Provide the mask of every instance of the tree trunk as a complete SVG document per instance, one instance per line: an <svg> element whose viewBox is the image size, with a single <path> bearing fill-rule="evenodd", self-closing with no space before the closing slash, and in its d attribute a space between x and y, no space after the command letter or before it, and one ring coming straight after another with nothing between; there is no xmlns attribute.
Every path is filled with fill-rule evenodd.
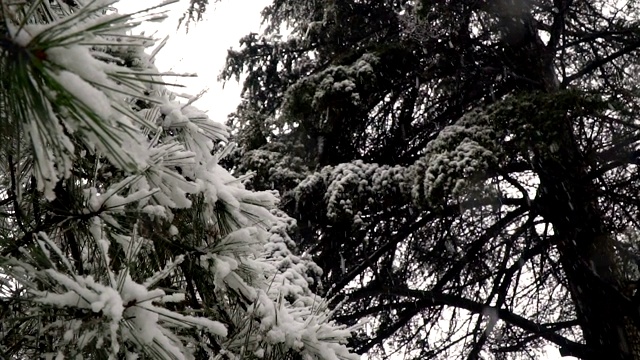
<svg viewBox="0 0 640 360"><path fill-rule="evenodd" d="M553 224L554 230L561 240L558 246L560 258L583 333L584 339L591 352L590 359L640 359L640 353L633 351L631 345L637 342L639 338L637 330L628 317L626 307L618 302L622 286L622 274L616 259L613 239L604 229L601 215L594 196L595 192L590 190L592 185L584 181L585 170L586 166L578 160L575 144L566 135L564 141L560 143L561 151L551 156L542 154L537 171L540 178L540 198L542 202L541 214Z"/></svg>
<svg viewBox="0 0 640 360"><path fill-rule="evenodd" d="M629 307L620 302L623 276L615 255L614 238L605 231L602 214L597 203L595 185L586 177L588 165L581 155L579 147L574 137L571 120L565 114L553 119L545 119L544 129L552 129L548 143L539 145L536 157L535 169L540 181L539 190L540 212L553 226L554 232L561 240L557 248L586 344L590 351L589 359L599 360L603 359L618 360L640 359L640 332L630 316ZM558 91L558 80L552 65L553 57L538 35L533 18L530 11L523 14L520 22L509 21L512 27L506 30L515 32L516 37L505 34L505 53L507 64L515 64L511 70L517 75L533 79L544 79L536 90L551 93ZM532 123L532 128L540 128L542 124ZM512 24L521 24L522 28L514 29ZM509 41L516 38L517 42Z"/></svg>

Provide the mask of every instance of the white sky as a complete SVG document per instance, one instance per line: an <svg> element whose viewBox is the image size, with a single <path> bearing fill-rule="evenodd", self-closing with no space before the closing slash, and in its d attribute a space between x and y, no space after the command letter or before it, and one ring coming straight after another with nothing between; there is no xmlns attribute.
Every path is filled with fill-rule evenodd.
<svg viewBox="0 0 640 360"><path fill-rule="evenodd" d="M207 111L211 119L220 122L225 122L228 114L234 111L240 100L241 85L232 80L224 84L217 82L217 78L223 68L228 48L238 48L240 38L252 32L259 32L261 23L260 12L271 0L224 0L217 2L211 1L202 21L190 24L188 34L184 26L177 29L178 20L188 6L189 0L182 0L178 3L165 7L170 10L168 19L161 23L152 23L140 27L149 35L156 31L154 38L162 39L169 34L169 41L156 57L156 65L160 71L172 71L178 73L198 73L198 78L164 78L168 82L175 82L188 88L171 88L173 92L195 95L205 89L210 89L194 106ZM160 2L156 0L122 0L116 4L120 14L142 9Z"/></svg>
<svg viewBox="0 0 640 360"><path fill-rule="evenodd" d="M188 78L164 79L170 82L174 81L188 87L184 88L173 88L172 90L179 93L197 94L204 89L210 89L194 106L207 111L211 119L220 122L225 122L228 114L234 111L239 102L241 85L232 80L224 85L216 80L223 67L228 48L238 48L240 38L252 32L259 32L261 23L260 11L272 0L222 0L218 2L211 1L203 21L191 24L187 34L184 27L177 29L178 20L188 6L189 0L182 0L178 3L170 6L170 17L161 24L151 24L142 28L149 34L157 31L155 37L161 39L169 34L170 40L156 58L156 65L160 71L172 71L178 73L198 73L198 78ZM159 1L137 0L121 0L116 6L122 14L160 3ZM568 360L576 358L561 358L557 349L548 346L548 357L539 360Z"/></svg>

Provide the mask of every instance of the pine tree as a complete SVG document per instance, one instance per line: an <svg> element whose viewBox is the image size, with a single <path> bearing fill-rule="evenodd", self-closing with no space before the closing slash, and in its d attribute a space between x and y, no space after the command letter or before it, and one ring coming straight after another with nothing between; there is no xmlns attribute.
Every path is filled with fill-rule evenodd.
<svg viewBox="0 0 640 360"><path fill-rule="evenodd" d="M274 0L264 11L265 31L241 38L240 48L229 52L223 79L245 76L243 102L229 120L241 147L232 164L237 169L256 173L250 184L255 189L278 189L284 198L280 205L299 222L298 241L324 271L322 292L344 302L337 319L348 325L365 318L371 320L351 342L358 352L382 359L400 355L416 359L533 359L547 343L559 347L562 353L586 359L640 359L640 320L634 284L638 281L638 148L638 63L640 2L563 0L431 1L383 0L341 1Z"/></svg>
<svg viewBox="0 0 640 360"><path fill-rule="evenodd" d="M242 179L233 176L219 164L234 147L227 139L227 129L193 106L197 98L172 93L163 81L163 75L152 64L159 49L145 53L155 40L136 34L135 26L141 22L163 20L165 3L133 14L118 14L113 7L115 0L0 1L0 82L0 126L2 139L0 165L0 357L4 359L327 359L357 359L343 344L352 329L332 323L327 303L309 289L319 270L309 258L295 256L288 248L294 244L288 235L296 223L277 209L278 197L272 192L246 190Z"/></svg>

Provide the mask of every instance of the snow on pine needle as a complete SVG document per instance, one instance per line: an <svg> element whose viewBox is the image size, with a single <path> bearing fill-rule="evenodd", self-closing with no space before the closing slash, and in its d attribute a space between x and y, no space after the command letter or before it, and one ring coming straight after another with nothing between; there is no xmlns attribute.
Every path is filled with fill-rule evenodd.
<svg viewBox="0 0 640 360"><path fill-rule="evenodd" d="M308 258L293 255L294 242L286 235L296 224L276 209L279 197L273 192L252 192L218 163L234 148L227 140L228 130L192 105L198 98L171 92L161 74L152 63L157 50L150 55L144 52L156 40L135 34L135 26L143 21L155 21L164 18L163 6L172 0L130 15L114 12L114 0L30 1L1 4L0 74L2 78L0 124L2 140L0 182L0 222L0 352L11 358L157 359L244 358L280 359L295 356L321 360L357 359L344 344L352 329L334 324L325 301L309 289L321 270Z"/></svg>
<svg viewBox="0 0 640 360"><path fill-rule="evenodd" d="M105 50L111 47L130 46L139 47L151 42L150 38L126 36L126 32L135 26L130 17L116 14L99 16L109 10L114 1L90 1L78 11L59 17L52 14L49 24L34 23L27 17L20 18L18 5L2 5L5 16L3 26L8 39L2 45L4 82L10 87L0 95L6 107L3 125L25 134L27 145L34 153L34 171L39 189L50 199L54 197L53 188L58 180L69 176L78 145L70 139L71 133L88 150L98 152L109 159L111 163L123 170L134 171L145 166L148 160L147 151L142 145L140 128L155 128L155 125L132 112L122 100L126 97L144 98L144 83L154 79L137 70L125 67ZM32 3L35 13L39 4L44 12L48 7L43 0ZM114 61L100 61L109 57Z"/></svg>

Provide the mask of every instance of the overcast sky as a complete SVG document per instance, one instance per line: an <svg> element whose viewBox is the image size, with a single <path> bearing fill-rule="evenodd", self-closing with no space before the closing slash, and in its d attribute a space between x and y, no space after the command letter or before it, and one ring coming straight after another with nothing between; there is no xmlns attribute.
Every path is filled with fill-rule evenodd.
<svg viewBox="0 0 640 360"><path fill-rule="evenodd" d="M228 48L238 48L240 38L250 33L259 31L261 22L260 11L271 1L267 0L224 0L217 2L211 1L202 21L190 24L188 34L183 26L177 30L178 20L188 6L189 0L182 0L168 7L170 17L162 23L151 23L142 27L148 35L157 31L154 37L160 39L167 35L171 36L168 43L156 57L156 65L160 71L171 71L179 73L198 73L198 78L183 78L165 79L165 81L178 83L187 86L187 89L173 88L172 90L179 93L184 92L194 95L208 88L208 93L194 105L202 110L206 110L212 119L224 123L228 114L234 111L239 101L241 86L233 80L224 84L217 82L217 78L223 67ZM119 12L126 13L159 3L158 1L122 0L118 4Z"/></svg>
<svg viewBox="0 0 640 360"><path fill-rule="evenodd" d="M198 73L198 78L177 78L175 81L188 87L184 89L174 88L174 92L187 93L194 95L205 89L209 89L206 95L194 105L203 110L207 110L210 117L216 121L225 122L227 115L235 109L239 102L241 86L233 80L223 85L216 80L223 66L228 48L237 48L241 37L251 32L259 32L261 23L260 11L272 0L222 0L218 2L211 1L203 21L191 24L187 34L184 27L177 29L178 20L188 6L189 0L182 0L178 3L170 6L170 16L164 23L145 25L144 30L149 34L157 30L155 38L163 38L169 34L170 40L156 58L156 65L160 71L171 71L179 73ZM159 3L159 1L121 0L117 7L121 13L129 12ZM557 349L548 346L548 356L540 360L576 359L571 357L561 358Z"/></svg>

